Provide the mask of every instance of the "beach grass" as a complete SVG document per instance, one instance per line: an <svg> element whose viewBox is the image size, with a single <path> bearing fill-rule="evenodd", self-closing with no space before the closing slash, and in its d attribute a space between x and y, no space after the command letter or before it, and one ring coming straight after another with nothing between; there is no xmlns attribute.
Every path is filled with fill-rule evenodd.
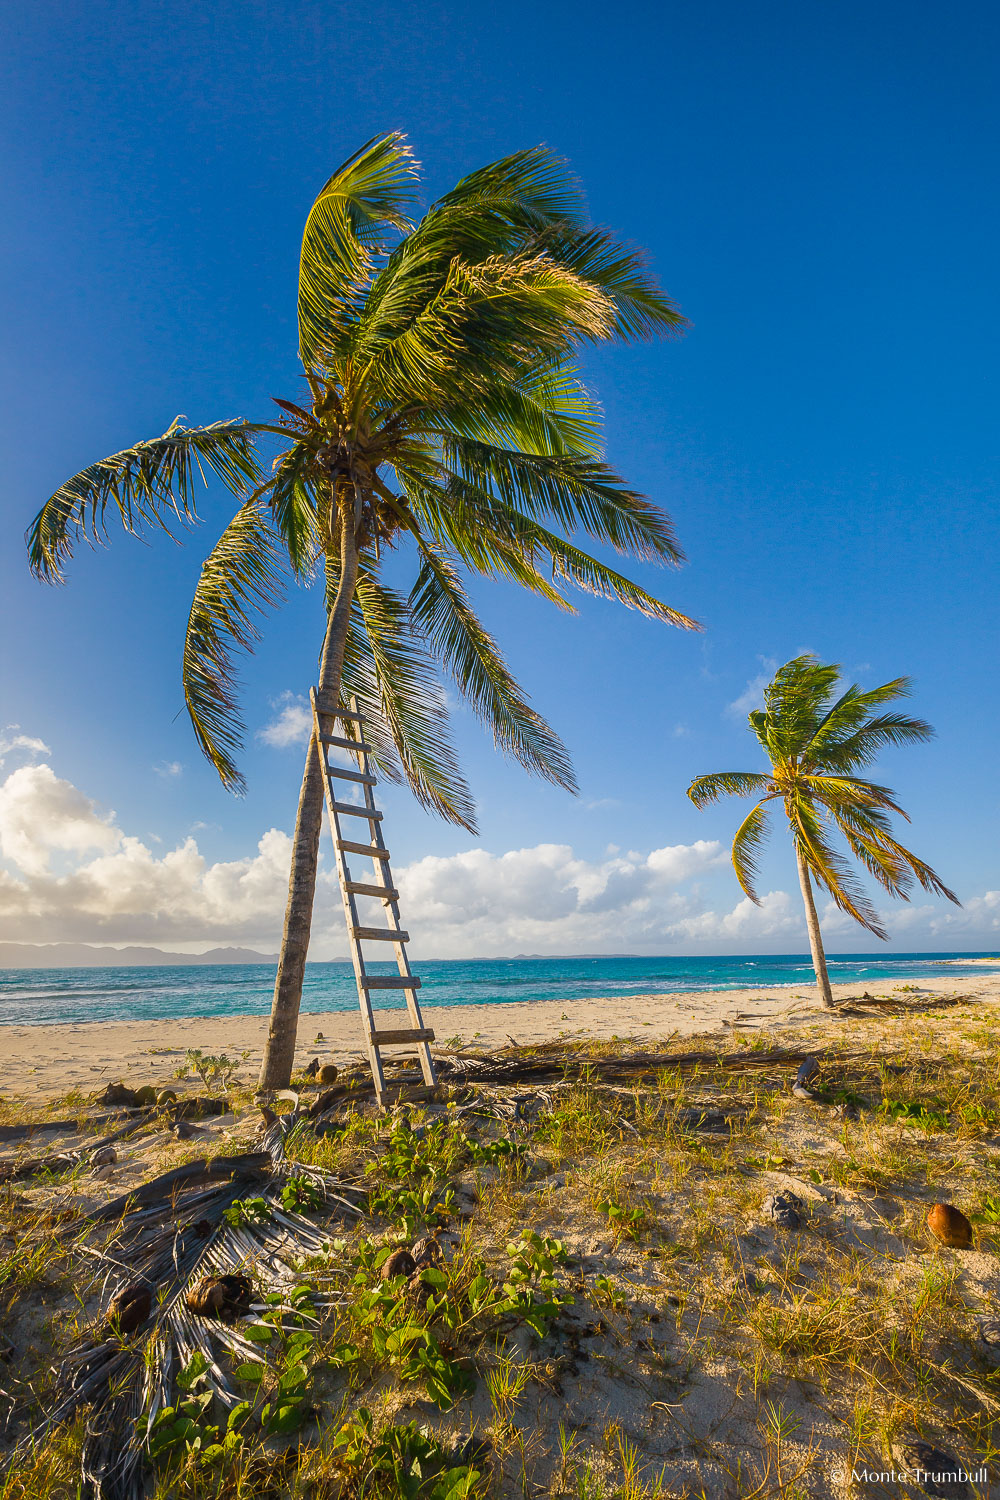
<svg viewBox="0 0 1000 1500"><path fill-rule="evenodd" d="M322 1132L298 1131L289 1155L365 1187L368 1210L358 1219L329 1216L329 1251L302 1264L302 1281L337 1290L337 1306L324 1315L308 1360L308 1409L292 1439L245 1442L207 1468L196 1452L159 1461L157 1495L516 1497L804 1496L851 1494L850 1470L892 1466L907 1442L920 1437L973 1471L1000 1460L1000 1376L981 1329L1000 1296L1000 1019L994 1007L972 1004L900 1017L816 1022L790 1039L821 1059L807 1099L793 1095L794 1063L767 1062L777 1038L749 1033L702 1039L700 1065L670 1061L699 1050L690 1040L564 1038L559 1055L573 1059L557 1079L516 1085L522 1117L515 1122L472 1111L476 1092L459 1089L385 1115L349 1101ZM0 1198L0 1316L19 1335L1 1383L18 1404L6 1428L12 1442L44 1408L49 1370L96 1313L100 1288L85 1290L75 1241L86 1233L85 1216L66 1233L73 1207L120 1190L77 1174L7 1185ZM71 1424L13 1462L0 1496L75 1496L79 1424ZM429 1290L382 1282L386 1254L430 1232L444 1252ZM951 1251L930 1238L926 1211L938 1199L960 1206L975 1226L972 1248ZM197 1152L229 1151L253 1129L249 1112L199 1137ZM656 1047L663 1062L640 1076L597 1076L595 1065ZM192 1144L159 1141L146 1159L146 1175L191 1156ZM767 1210L775 1192L798 1199L799 1228L781 1228Z"/></svg>

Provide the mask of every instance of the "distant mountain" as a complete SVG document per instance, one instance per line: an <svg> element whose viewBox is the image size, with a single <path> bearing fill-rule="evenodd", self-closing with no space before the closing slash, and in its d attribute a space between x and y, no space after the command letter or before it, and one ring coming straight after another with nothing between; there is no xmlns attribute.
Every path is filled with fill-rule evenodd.
<svg viewBox="0 0 1000 1500"><path fill-rule="evenodd" d="M130 946L122 949L78 943L58 943L41 945L0 942L0 968L32 968L132 966L230 964L276 964L278 957L239 947L215 948L201 954L171 953L151 947Z"/></svg>
<svg viewBox="0 0 1000 1500"><path fill-rule="evenodd" d="M534 953L530 954L520 953L513 955L513 961L550 959L556 960L597 959L620 959L641 957L641 955L626 953L605 953L560 954Z"/></svg>

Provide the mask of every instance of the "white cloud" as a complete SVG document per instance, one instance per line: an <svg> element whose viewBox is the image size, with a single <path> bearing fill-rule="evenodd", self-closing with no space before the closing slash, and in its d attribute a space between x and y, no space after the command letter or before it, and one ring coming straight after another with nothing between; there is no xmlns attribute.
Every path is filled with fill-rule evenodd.
<svg viewBox="0 0 1000 1500"><path fill-rule="evenodd" d="M405 925L413 933L416 956L464 957L523 952L594 952L805 951L805 930L798 895L771 889L758 908L745 899L719 898L708 883L718 873L729 888L728 855L717 841L700 841L629 852L610 846L596 859L581 858L570 845L548 843L497 853L476 846L448 856L427 856L395 870ZM68 941L183 945L244 943L269 952L277 948L285 906L291 845L288 834L271 827L244 857L210 863L191 835L163 852L122 829L115 818L47 765L19 767L0 783L0 882L0 939L31 942ZM893 905L885 915L897 946L914 949L989 948L1000 937L1000 890L970 898L962 910L939 904ZM321 870L314 926L313 957L344 957L346 948L341 901L332 870ZM853 923L830 906L822 915L826 935L840 948L871 946Z"/></svg>
<svg viewBox="0 0 1000 1500"><path fill-rule="evenodd" d="M8 724L0 735L0 768L4 764L7 757L12 752L21 751L30 753L47 755L51 753L50 749L41 739L18 732L21 727L17 724Z"/></svg>
<svg viewBox="0 0 1000 1500"><path fill-rule="evenodd" d="M175 779L181 776L183 769L182 763L178 761L172 761L170 762L163 762L153 766L154 772L160 777L165 780Z"/></svg>
<svg viewBox="0 0 1000 1500"><path fill-rule="evenodd" d="M120 844L122 835L113 825L113 814L101 816L93 802L69 782L58 778L48 765L20 767L10 774L0 788L0 852L28 875L42 875L49 867L51 855L57 851L81 854L96 849L111 851Z"/></svg>
<svg viewBox="0 0 1000 1500"><path fill-rule="evenodd" d="M725 711L728 716L743 719L752 711L763 707L763 693L777 669L778 665L777 661L767 657L758 657L764 670L749 680L743 693L727 705Z"/></svg>
<svg viewBox="0 0 1000 1500"><path fill-rule="evenodd" d="M306 743L312 730L312 711L307 700L290 692L285 692L271 704L280 711L274 719L258 731L258 739L274 747L281 748Z"/></svg>

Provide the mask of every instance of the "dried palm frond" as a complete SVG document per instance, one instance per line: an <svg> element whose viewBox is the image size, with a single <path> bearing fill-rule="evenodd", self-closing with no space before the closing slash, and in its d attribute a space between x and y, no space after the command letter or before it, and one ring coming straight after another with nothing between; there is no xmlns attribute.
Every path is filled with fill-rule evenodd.
<svg viewBox="0 0 1000 1500"><path fill-rule="evenodd" d="M88 1217L92 1224L110 1226L100 1245L78 1242L72 1248L91 1262L84 1295L99 1285L102 1311L85 1339L54 1370L54 1401L43 1419L33 1425L16 1450L21 1455L54 1427L87 1410L81 1463L82 1493L96 1500L138 1500L145 1491L148 1435L158 1412L172 1403L178 1375L200 1354L212 1395L230 1411L244 1399L226 1370L227 1356L236 1361L263 1359L261 1345L247 1338L247 1331L271 1305L263 1297L277 1292L283 1303L302 1280L295 1263L330 1250L330 1235L309 1218L284 1206L280 1189L291 1175L308 1178L330 1212L358 1214L358 1208L345 1193L358 1197L361 1192L320 1169L290 1161L285 1152L286 1139L306 1113L297 1107L264 1132L261 1151L187 1164L145 1184ZM191 1310L190 1290L207 1276L249 1278L255 1290L245 1316L212 1316ZM250 1192L263 1207L257 1216L226 1212ZM311 1306L318 1311L335 1301L317 1292Z"/></svg>

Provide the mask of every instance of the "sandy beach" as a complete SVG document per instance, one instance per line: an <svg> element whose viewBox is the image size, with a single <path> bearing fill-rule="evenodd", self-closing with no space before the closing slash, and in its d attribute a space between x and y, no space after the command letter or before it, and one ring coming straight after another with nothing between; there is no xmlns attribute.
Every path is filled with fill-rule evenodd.
<svg viewBox="0 0 1000 1500"><path fill-rule="evenodd" d="M120 1078L134 1087L172 1081L189 1048L236 1058L248 1054L237 1075L246 1084L256 1076L267 1028L266 1016L237 1016L31 1026L1 1025L0 1097L30 1099L56 1098L75 1090L87 1095ZM709 1034L732 1026L745 1030L806 1025L823 1015L814 989L735 990L503 1004L423 1007L425 1022L435 1030L436 1045L498 1046L512 1039L521 1044L535 1044L574 1034L603 1038L632 1036L652 1040L674 1035ZM296 1062L301 1067L313 1058L338 1063L362 1056L358 1012L304 1013L300 1023ZM919 981L926 992L959 994L985 1000L1000 998L1000 974L984 972L981 976ZM838 1000L865 990L864 983L834 985ZM870 991L891 996L901 985L897 980ZM398 1021L400 1011L377 1013L388 1024Z"/></svg>

